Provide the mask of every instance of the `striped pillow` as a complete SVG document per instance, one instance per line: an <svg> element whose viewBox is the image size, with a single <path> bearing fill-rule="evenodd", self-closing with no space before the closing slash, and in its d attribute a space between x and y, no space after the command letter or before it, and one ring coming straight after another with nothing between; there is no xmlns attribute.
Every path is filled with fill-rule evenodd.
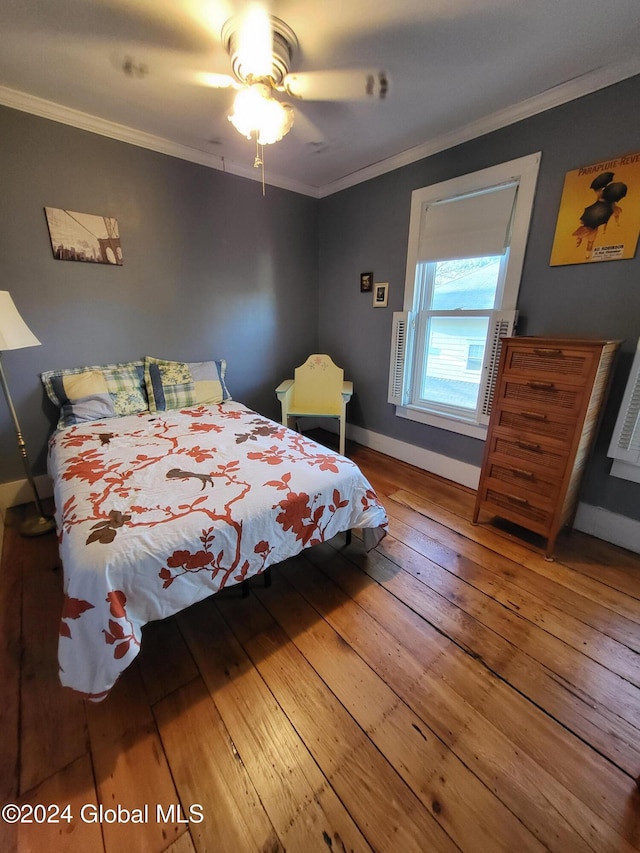
<svg viewBox="0 0 640 853"><path fill-rule="evenodd" d="M184 408L197 405L213 405L231 399L224 380L227 365L225 360L186 363L157 359L146 356L145 361L145 378L150 410L157 411Z"/></svg>
<svg viewBox="0 0 640 853"><path fill-rule="evenodd" d="M144 379L144 363L140 361L125 363L49 371L42 372L41 379L49 398L60 410L58 428L69 426L77 423L148 411L148 404Z"/></svg>

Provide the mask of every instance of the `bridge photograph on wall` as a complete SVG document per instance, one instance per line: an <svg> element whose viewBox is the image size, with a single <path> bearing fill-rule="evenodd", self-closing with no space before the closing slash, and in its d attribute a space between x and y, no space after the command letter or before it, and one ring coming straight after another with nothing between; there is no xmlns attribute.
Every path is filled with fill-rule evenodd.
<svg viewBox="0 0 640 853"><path fill-rule="evenodd" d="M117 218L83 213L45 206L45 211L54 259L116 265L123 265L123 260Z"/></svg>

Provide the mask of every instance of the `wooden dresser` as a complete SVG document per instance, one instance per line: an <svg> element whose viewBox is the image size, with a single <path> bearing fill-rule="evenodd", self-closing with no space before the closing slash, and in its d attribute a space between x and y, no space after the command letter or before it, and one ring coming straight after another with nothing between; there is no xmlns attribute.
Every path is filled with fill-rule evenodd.
<svg viewBox="0 0 640 853"><path fill-rule="evenodd" d="M547 538L546 559L552 559L557 535L564 525L572 524L577 506L579 487L598 424L598 417L605 399L612 365L619 341L587 340L565 338L509 337L503 339L498 373L473 519L477 523L480 511L484 510L518 524Z"/></svg>

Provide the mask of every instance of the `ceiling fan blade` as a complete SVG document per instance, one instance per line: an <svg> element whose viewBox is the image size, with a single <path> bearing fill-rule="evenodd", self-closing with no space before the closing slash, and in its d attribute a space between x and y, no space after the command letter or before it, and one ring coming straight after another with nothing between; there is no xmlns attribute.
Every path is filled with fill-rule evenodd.
<svg viewBox="0 0 640 853"><path fill-rule="evenodd" d="M284 91L292 97L304 100L329 101L372 101L385 98L389 93L389 79L385 71L374 69L347 69L343 70L307 72L288 74L283 81Z"/></svg>
<svg viewBox="0 0 640 853"><path fill-rule="evenodd" d="M140 79L148 77L160 81L165 85L194 85L218 89L240 88L241 84L230 75L217 71L217 67L222 67L219 62L212 63L210 56L206 55L196 57L184 52L149 47L132 43L121 45L118 49L111 52L110 59L112 66L118 71L124 73L127 77Z"/></svg>
<svg viewBox="0 0 640 853"><path fill-rule="evenodd" d="M294 107L294 121L292 131L303 143L318 146L325 142L325 137L316 124L303 113L299 106Z"/></svg>
<svg viewBox="0 0 640 853"><path fill-rule="evenodd" d="M219 89L234 88L240 88L241 84L229 75L224 74L201 71L199 72L194 72L193 77L194 82L199 85L211 88Z"/></svg>

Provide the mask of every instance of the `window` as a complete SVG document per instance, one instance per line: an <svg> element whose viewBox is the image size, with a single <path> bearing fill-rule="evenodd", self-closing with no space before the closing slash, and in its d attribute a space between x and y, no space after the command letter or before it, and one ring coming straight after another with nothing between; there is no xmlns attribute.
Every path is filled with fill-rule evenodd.
<svg viewBox="0 0 640 853"><path fill-rule="evenodd" d="M635 355L608 452L608 456L614 459L611 470L611 475L640 483L640 338Z"/></svg>
<svg viewBox="0 0 640 853"><path fill-rule="evenodd" d="M413 192L405 288L404 311L394 314L388 402L395 403L397 415L477 437L485 436L493 393L501 336L511 334L515 326L517 297L540 157L536 154Z"/></svg>
<svg viewBox="0 0 640 853"><path fill-rule="evenodd" d="M477 343L468 342L466 370L468 372L481 370L484 356L485 340Z"/></svg>

